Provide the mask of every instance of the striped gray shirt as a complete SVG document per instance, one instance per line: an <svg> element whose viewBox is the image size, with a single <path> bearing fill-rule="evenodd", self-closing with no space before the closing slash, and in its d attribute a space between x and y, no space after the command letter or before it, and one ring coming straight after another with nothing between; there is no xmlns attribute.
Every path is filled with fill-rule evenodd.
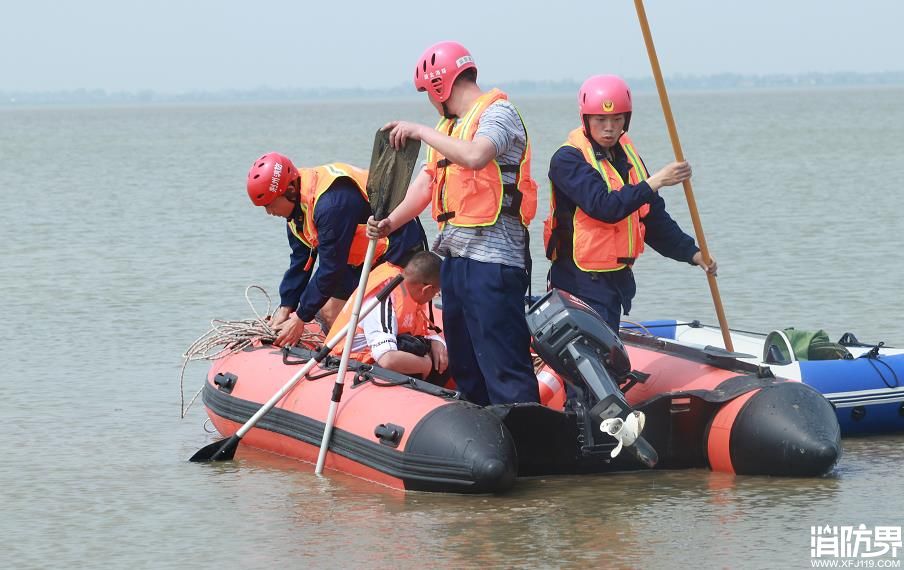
<svg viewBox="0 0 904 570"><path fill-rule="evenodd" d="M515 215L501 213L495 225L475 228L467 227L457 227L447 223L434 242L433 251L442 256L464 257L478 261L526 268L526 229ZM475 137L482 136L491 140L497 149L496 161L501 165L519 165L526 143L526 131L515 107L508 100L500 100L489 106L480 117ZM517 174L505 171L502 175L503 183L514 183ZM511 197L504 194L503 206L511 205Z"/></svg>

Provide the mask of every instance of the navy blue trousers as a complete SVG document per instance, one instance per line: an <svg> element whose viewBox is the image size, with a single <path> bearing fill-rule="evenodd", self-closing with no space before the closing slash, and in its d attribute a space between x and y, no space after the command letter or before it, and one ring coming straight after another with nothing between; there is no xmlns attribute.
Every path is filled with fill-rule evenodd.
<svg viewBox="0 0 904 570"><path fill-rule="evenodd" d="M597 300L588 298L575 294L580 299L596 311L613 331L618 334L620 323L622 306L620 302L613 302L609 304L605 304Z"/></svg>
<svg viewBox="0 0 904 570"><path fill-rule="evenodd" d="M538 383L534 374L530 352L530 333L525 319L524 298L529 279L523 269L500 264L480 262L466 258L447 257L441 265L441 284L443 307L443 322L449 357L449 366L457 386L469 401L481 405L539 401Z"/></svg>

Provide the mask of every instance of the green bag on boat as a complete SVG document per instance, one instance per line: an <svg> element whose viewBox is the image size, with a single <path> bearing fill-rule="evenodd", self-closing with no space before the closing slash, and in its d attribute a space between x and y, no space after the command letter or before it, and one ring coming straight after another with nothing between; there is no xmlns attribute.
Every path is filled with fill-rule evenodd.
<svg viewBox="0 0 904 570"><path fill-rule="evenodd" d="M850 353L843 346L831 341L827 333L823 330L811 331L797 330L791 327L783 330L790 342L795 356L799 360L830 360L850 358Z"/></svg>

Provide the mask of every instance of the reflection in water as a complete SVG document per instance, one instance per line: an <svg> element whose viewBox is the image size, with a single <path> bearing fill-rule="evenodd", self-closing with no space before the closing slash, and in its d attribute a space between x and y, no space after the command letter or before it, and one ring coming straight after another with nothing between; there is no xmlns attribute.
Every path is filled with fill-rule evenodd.
<svg viewBox="0 0 904 570"><path fill-rule="evenodd" d="M803 479L733 476L700 469L520 479L513 492L502 497L403 493L334 472L317 479L310 465L247 448L239 461L245 477L275 477L288 487L282 500L274 498L275 488L257 485L260 500L272 509L261 521L297 538L295 546L311 564L330 565L338 554L310 547L314 544L343 544L342 561L351 564L373 562L379 567L417 567L426 563L443 567L503 566L541 560L553 565L606 564L639 567L668 566L679 552L705 564L723 564L744 551L750 564L767 565L776 562L776 548L786 547L788 561L804 562L808 555L809 525L819 523L818 514L835 512L841 490L841 476ZM255 502L253 495L243 500Z"/></svg>

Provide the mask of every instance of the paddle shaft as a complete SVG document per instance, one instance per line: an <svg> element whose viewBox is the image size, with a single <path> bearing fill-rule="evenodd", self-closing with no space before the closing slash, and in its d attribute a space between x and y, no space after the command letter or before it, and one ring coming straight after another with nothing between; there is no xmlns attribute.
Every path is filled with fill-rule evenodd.
<svg viewBox="0 0 904 570"><path fill-rule="evenodd" d="M347 336L350 326L345 326L331 339L275 394L232 436L205 446L193 455L188 461L194 462L225 461L233 459L237 448L243 436L268 412L315 366L324 360L338 343ZM397 276L378 293L375 299L371 300L364 308L362 314L366 315L385 299L402 280L402 276Z"/></svg>
<svg viewBox="0 0 904 570"><path fill-rule="evenodd" d="M351 330L352 322L341 329L338 334L327 343L319 359L315 357L310 360L277 392L237 431L235 435L241 438L257 423L259 419L267 413L309 372L342 340L348 336L348 331ZM366 315L374 309L381 301L375 298L362 310L362 315Z"/></svg>
<svg viewBox="0 0 904 570"><path fill-rule="evenodd" d="M330 405L315 470L315 475L321 475L322 473L339 403L341 399L344 382L355 334L357 327L365 290L371 270L376 249L377 239L370 239L353 305L353 310L346 330L351 332L345 335L345 341L331 399Z"/></svg>
<svg viewBox="0 0 904 570"><path fill-rule="evenodd" d="M379 129L376 133L367 186L368 201L374 209L374 219L378 221L386 217L394 198L404 194L407 189L421 141L410 141L404 145L402 152L413 153L409 161L403 158L401 162L396 162L399 158L398 149L386 155L390 149L389 132ZM322 473L341 397L355 334L358 325L360 311L375 256L377 239L370 239L354 300L348 327L350 332L346 337L333 389L315 471L318 476ZM400 274L381 293L383 299L403 280Z"/></svg>
<svg viewBox="0 0 904 570"><path fill-rule="evenodd" d="M680 143L664 82L652 38L642 0L635 0L635 5L664 114L676 160L680 162L685 160ZM710 264L711 260L705 238L690 180L683 181L683 186L698 244L705 263ZM722 304L715 275L707 273L708 282L726 350L733 351L729 328Z"/></svg>

